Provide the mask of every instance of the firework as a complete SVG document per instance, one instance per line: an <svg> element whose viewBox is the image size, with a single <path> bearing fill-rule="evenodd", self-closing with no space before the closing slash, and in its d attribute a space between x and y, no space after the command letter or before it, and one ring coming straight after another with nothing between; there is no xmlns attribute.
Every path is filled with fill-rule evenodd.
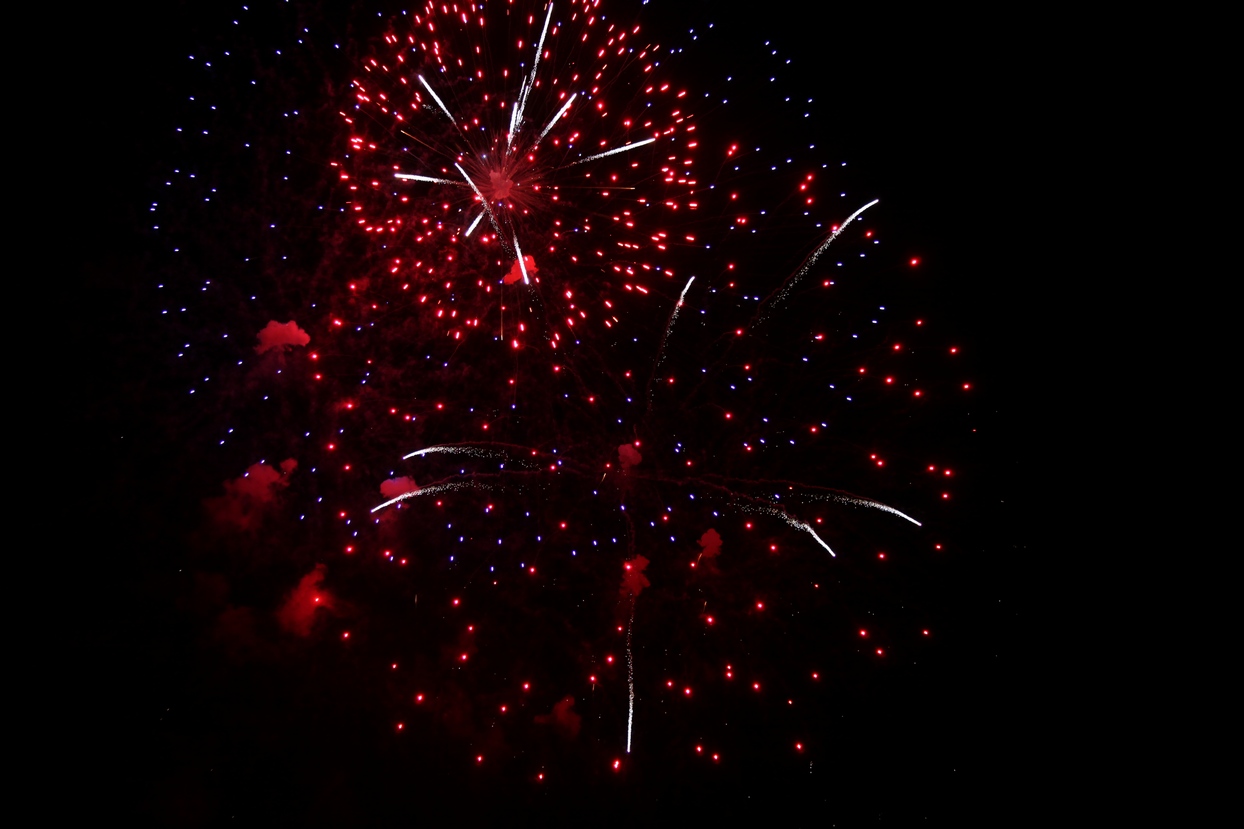
<svg viewBox="0 0 1244 829"><path fill-rule="evenodd" d="M738 686L775 711L786 748L802 756L818 741L822 677L849 673L858 649L850 577L884 547L911 561L928 561L938 543L922 529L945 486L908 483L927 458L873 427L907 422L930 397L949 397L948 381L916 382L904 356L932 348L917 317L901 317L876 297L901 288L903 262L874 253L879 231L862 218L876 198L840 204L816 192L836 171L815 147L798 150L799 164L749 143L746 123L701 76L681 82L675 71L679 49L585 0L574 3L429 4L385 20L375 39L354 49L346 95L323 101L305 162L305 208L281 241L249 240L258 249L315 249L315 259L282 275L287 323L259 321L260 355L218 384L283 396L289 416L273 416L224 395L219 411L248 424L252 452L290 452L299 462L282 477L266 466L261 488L232 483L216 515L236 510L293 540L288 563L269 569L293 637L362 653L356 667L384 687L366 700L393 722L394 740L435 734L470 767L503 762L516 779L609 768L701 755L705 743L728 741L711 712L739 702ZM927 632L919 619L901 614L868 641L871 660L914 648ZM625 677L611 654L625 649Z"/></svg>

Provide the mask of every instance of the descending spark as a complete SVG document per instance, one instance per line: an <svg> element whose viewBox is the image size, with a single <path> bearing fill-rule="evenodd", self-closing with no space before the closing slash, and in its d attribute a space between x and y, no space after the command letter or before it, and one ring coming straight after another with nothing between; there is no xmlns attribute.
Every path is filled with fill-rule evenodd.
<svg viewBox="0 0 1244 829"><path fill-rule="evenodd" d="M779 506L770 502L755 502L744 507L744 511L770 515L782 519L790 526L808 533L833 557L837 556L826 542L820 537L810 525L801 521Z"/></svg>
<svg viewBox="0 0 1244 829"><path fill-rule="evenodd" d="M463 238L469 238L485 214L485 211L481 211L473 221L465 233Z"/></svg>
<svg viewBox="0 0 1244 829"><path fill-rule="evenodd" d="M455 166L459 171L468 184L479 198L483 206L484 210L488 215L491 222L500 236L500 227L495 216L492 211L488 201L470 177L459 163L455 162Z"/></svg>
<svg viewBox="0 0 1244 829"><path fill-rule="evenodd" d="M491 488L481 483L470 481L460 481L441 484L436 484L406 492L378 505L369 511L373 514L394 504L410 498L466 489L489 489Z"/></svg>
<svg viewBox="0 0 1244 829"><path fill-rule="evenodd" d="M655 142L656 138L649 138L637 142L631 143L600 153L577 160L565 165L565 168L571 167L601 158L628 151L650 143Z"/></svg>
<svg viewBox="0 0 1244 829"><path fill-rule="evenodd" d="M452 180L413 174L395 173L394 176L398 179L420 181L430 183L460 186L463 183Z"/></svg>
<svg viewBox="0 0 1244 829"><path fill-rule="evenodd" d="M631 750L635 694L634 690L633 665L632 632L634 616L635 602L633 597L630 619L628 623L627 634L628 687L628 710L627 743L626 753L630 754Z"/></svg>
<svg viewBox="0 0 1244 829"><path fill-rule="evenodd" d="M456 127L457 123L445 105L426 81L421 74L418 79L441 109Z"/></svg>
<svg viewBox="0 0 1244 829"><path fill-rule="evenodd" d="M509 456L504 453L469 445L436 445L415 451L403 456L403 460L430 454L440 454L463 455L482 458L504 458Z"/></svg>
<svg viewBox="0 0 1244 829"><path fill-rule="evenodd" d="M770 295L772 302L767 299L764 305L771 307L785 300L793 286L811 269L819 257L844 230L850 224L865 211L878 203L879 199L874 199L851 214L839 227L835 229L817 249L805 259L800 268L780 286L778 290ZM764 319L763 313L760 319Z"/></svg>
<svg viewBox="0 0 1244 829"><path fill-rule="evenodd" d="M834 495L833 499L843 503L872 508L898 516L912 523L917 526L922 526L921 522L898 510L883 503L868 499L851 496Z"/></svg>
<svg viewBox="0 0 1244 829"><path fill-rule="evenodd" d="M517 255L517 259L520 266L520 270L522 274L524 284L527 285L530 283L522 252L518 241L517 234L514 237L514 244Z"/></svg>
<svg viewBox="0 0 1244 829"><path fill-rule="evenodd" d="M538 137L533 147L534 150L553 127L558 120L562 117L569 108L577 96L577 92L572 95L561 108L553 117Z"/></svg>
<svg viewBox="0 0 1244 829"><path fill-rule="evenodd" d="M678 317L679 312L684 303L685 297L695 278L693 275L688 280L681 293L679 298L672 311L669 319L657 353L657 357L653 365L653 374L650 378L647 389L649 410L652 405L652 380L664 359L666 344Z"/></svg>

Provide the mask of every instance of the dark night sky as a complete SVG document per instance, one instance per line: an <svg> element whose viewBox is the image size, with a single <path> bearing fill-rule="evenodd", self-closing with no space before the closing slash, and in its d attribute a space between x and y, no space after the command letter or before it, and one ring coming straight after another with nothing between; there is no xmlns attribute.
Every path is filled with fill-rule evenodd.
<svg viewBox="0 0 1244 829"><path fill-rule="evenodd" d="M1059 135L1070 116L1055 104L1039 36L1017 15L982 20L954 12L844 8L811 25L814 10L730 22L801 59L807 93L832 102L835 148L891 209L885 224L925 260L935 305L972 355L985 404L980 415L985 446L976 450L972 513L956 519L965 550L942 576L944 644L927 669L876 683L854 727L845 728L834 794L762 773L741 786L692 778L606 786L555 801L505 783L466 782L429 791L412 782L430 768L386 747L388 735L368 736L370 718L341 682L302 714L319 739L303 741L277 729L265 734L264 710L295 676L256 676L252 698L224 682L215 688L200 638L185 619L186 590L175 574L200 504L177 494L205 486L161 419L167 373L152 368L156 337L145 311L154 258L146 213L151 183L175 152L167 136L172 113L190 81L183 56L222 37L224 13L209 4L173 3L151 13L95 8L75 32L82 74L77 113L93 139L74 163L105 171L77 191L77 232L68 248L74 276L59 295L75 322L71 430L91 454L89 484L97 494L75 508L68 545L83 553L73 638L92 722L73 737L90 800L103 812L166 825L210 825L238 819L361 825L400 815L434 814L461 801L468 824L492 808L512 818L570 815L606 824L667 809L700 815L753 807L758 815L794 815L796 803L824 811L806 825L908 822L1011 824L1031 808L1039 769L1032 759L1048 714L1034 702L1046 659L1037 621L1051 611L1035 598L1044 581L1033 564L1052 554L1041 516L1054 436L1045 424L1051 413L1050 274L1055 264L1046 229ZM217 695L233 730L221 734L199 722L162 720L165 710ZM684 4L676 14L694 24L712 17L713 3Z"/></svg>

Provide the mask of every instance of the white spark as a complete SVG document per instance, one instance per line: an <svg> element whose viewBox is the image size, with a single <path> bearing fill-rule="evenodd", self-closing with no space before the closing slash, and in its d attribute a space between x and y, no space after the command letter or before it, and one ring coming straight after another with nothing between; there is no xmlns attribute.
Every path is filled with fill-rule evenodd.
<svg viewBox="0 0 1244 829"><path fill-rule="evenodd" d="M634 693L632 633L635 605L635 601L633 597L630 619L628 623L627 634L628 690L628 703L627 754L631 753L635 694Z"/></svg>
<svg viewBox="0 0 1244 829"><path fill-rule="evenodd" d="M395 178L405 180L411 180L439 184L455 185L460 186L462 182L414 174L395 173Z"/></svg>
<svg viewBox="0 0 1244 829"><path fill-rule="evenodd" d="M418 79L441 109L456 127L457 123L445 105L423 77L422 75L418 75Z"/></svg>
<svg viewBox="0 0 1244 829"><path fill-rule="evenodd" d="M851 223L866 210L878 203L879 199L874 199L851 214L838 228L834 230L818 248L806 258L800 269L788 279L777 292L772 304L776 304L786 298L794 284L800 280L813 266L819 257L846 228Z"/></svg>
<svg viewBox="0 0 1244 829"><path fill-rule="evenodd" d="M469 237L478 225L485 214L482 210L473 221L465 233L463 238L469 238Z"/></svg>
<svg viewBox="0 0 1244 829"><path fill-rule="evenodd" d="M481 483L463 481L439 484L417 489L404 493L381 504L371 509L370 513L375 513L387 507L407 499L419 496L431 495L464 489L490 489Z"/></svg>
<svg viewBox="0 0 1244 829"><path fill-rule="evenodd" d="M530 283L524 259L517 236L516 234L514 237L514 244L517 255L517 259L520 266L520 270L522 274L524 284L529 285Z"/></svg>
<svg viewBox="0 0 1244 829"><path fill-rule="evenodd" d="M558 120L562 117L569 108L577 96L577 92L572 94L563 106L549 122L537 139L533 147L534 150L553 127Z"/></svg>
<svg viewBox="0 0 1244 829"><path fill-rule="evenodd" d="M649 138L637 142L631 143L600 153L577 160L566 165L566 168L601 158L628 151L650 143L655 142L656 138Z"/></svg>
<svg viewBox="0 0 1244 829"><path fill-rule="evenodd" d="M463 455L484 458L500 458L509 457L504 453L485 449L475 446L453 445L435 445L418 450L403 456L403 460L430 454L440 454Z"/></svg>
<svg viewBox="0 0 1244 829"><path fill-rule="evenodd" d="M872 508L898 516L910 522L919 527L922 526L921 522L898 510L885 504L868 499L846 496L833 496L834 499L844 503Z"/></svg>

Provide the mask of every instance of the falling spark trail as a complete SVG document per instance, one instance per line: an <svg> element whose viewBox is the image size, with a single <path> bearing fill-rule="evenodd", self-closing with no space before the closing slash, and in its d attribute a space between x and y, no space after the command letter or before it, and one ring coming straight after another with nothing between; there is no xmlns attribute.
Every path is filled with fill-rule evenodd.
<svg viewBox="0 0 1244 829"><path fill-rule="evenodd" d="M492 211L488 202L473 181L459 163L455 162L455 166L469 185L479 198L494 228L500 237L500 227L495 216Z"/></svg>
<svg viewBox="0 0 1244 829"><path fill-rule="evenodd" d="M628 151L650 143L655 142L656 138L649 138L637 142L631 143L600 153L577 160L566 165L563 169L592 161L601 158Z"/></svg>
<svg viewBox="0 0 1244 829"><path fill-rule="evenodd" d="M510 139L521 129L521 122L529 94L534 85L540 60L543 50L543 44L547 33L553 10L553 5L550 1L543 28L539 41L532 70L529 78L520 90L519 100L516 107L516 116L513 120Z"/></svg>
<svg viewBox="0 0 1244 829"><path fill-rule="evenodd" d="M463 238L469 238L485 214L485 211L481 211L473 221L465 233Z"/></svg>
<svg viewBox="0 0 1244 829"><path fill-rule="evenodd" d="M514 244L517 255L517 260L520 266L520 270L522 274L524 284L527 285L530 283L523 256L518 240L517 235L514 235Z"/></svg>
<svg viewBox="0 0 1244 829"><path fill-rule="evenodd" d="M504 458L509 456L504 453L491 451L474 446L450 445L436 445L415 451L403 456L403 460L435 453L458 455L463 455L482 458Z"/></svg>
<svg viewBox="0 0 1244 829"><path fill-rule="evenodd" d="M919 527L922 526L921 522L898 510L883 503L868 499L850 496L833 496L834 499L844 503L876 509L898 516L910 522Z"/></svg>
<svg viewBox="0 0 1244 829"><path fill-rule="evenodd" d="M842 232L862 213L879 202L877 198L857 209L836 229L829 236L815 251L806 258L800 268L780 286L777 291L770 295L772 303L767 298L764 305L771 307L776 305L785 299L795 284L810 270L821 255ZM767 314L762 314L760 320L764 319Z"/></svg>
<svg viewBox="0 0 1244 829"><path fill-rule="evenodd" d="M418 79L432 97L437 104L455 126L456 127L457 123L445 105L426 81L421 74Z"/></svg>
<svg viewBox="0 0 1244 829"><path fill-rule="evenodd" d="M660 367L664 360L666 345L671 332L678 317L679 312L684 303L685 297L695 278L693 275L686 283L672 312L660 344L647 387L648 405L650 411L652 406L652 385L655 373Z"/></svg>
<svg viewBox="0 0 1244 829"><path fill-rule="evenodd" d="M628 623L627 634L628 685L628 714L627 737L627 754L631 753L634 706L635 697L634 690L633 667L632 632L635 606L635 597L633 597L630 619Z"/></svg>
<svg viewBox="0 0 1244 829"><path fill-rule="evenodd" d="M443 184L461 186L462 183L457 181L432 177L414 174L394 173L396 179L419 181L438 184Z"/></svg>
<svg viewBox="0 0 1244 829"><path fill-rule="evenodd" d="M836 555L826 542L819 536L811 526L788 515L784 515L785 519L790 526L805 531L811 535L832 557L836 557Z"/></svg>
<svg viewBox="0 0 1244 829"><path fill-rule="evenodd" d="M577 92L571 95L571 96L556 114L550 121L538 137L532 149L538 146L555 124L565 113L569 108L577 96Z"/></svg>
<svg viewBox="0 0 1244 829"><path fill-rule="evenodd" d="M464 481L433 485L404 493L378 505L370 510L372 514L404 500L419 496L431 495L464 489L491 489L481 483Z"/></svg>

